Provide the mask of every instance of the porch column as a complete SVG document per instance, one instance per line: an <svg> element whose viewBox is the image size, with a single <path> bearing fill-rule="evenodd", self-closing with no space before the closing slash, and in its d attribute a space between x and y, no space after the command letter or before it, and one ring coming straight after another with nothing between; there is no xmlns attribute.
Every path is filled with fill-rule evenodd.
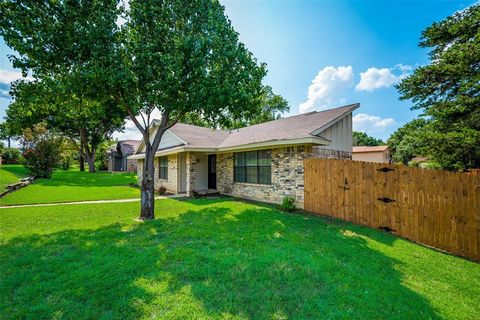
<svg viewBox="0 0 480 320"><path fill-rule="evenodd" d="M193 181L194 171L195 157L191 152L186 152L185 158L186 160L186 192L188 196L193 196L193 189L194 191Z"/></svg>

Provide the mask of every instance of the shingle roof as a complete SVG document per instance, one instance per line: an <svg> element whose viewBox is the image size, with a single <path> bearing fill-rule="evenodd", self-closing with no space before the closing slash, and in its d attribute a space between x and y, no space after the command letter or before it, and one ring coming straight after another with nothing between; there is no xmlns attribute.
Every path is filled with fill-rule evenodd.
<svg viewBox="0 0 480 320"><path fill-rule="evenodd" d="M372 152L381 152L385 151L388 147L387 145L382 145L384 146L361 146L353 147L352 153Z"/></svg>
<svg viewBox="0 0 480 320"><path fill-rule="evenodd" d="M295 139L315 137L313 133L319 129L326 128L335 121L359 107L358 103L323 111L314 111L263 123L243 128L228 131L224 130L217 130L191 125L180 123L175 124L170 130L174 134L186 143L188 147L209 148L225 148L248 144L272 141Z"/></svg>
<svg viewBox="0 0 480 320"><path fill-rule="evenodd" d="M180 123L176 123L172 128L168 129L178 137L184 141L191 147L205 148L209 148L218 147L226 138L230 134L226 131L220 130L215 130L208 128Z"/></svg>
<svg viewBox="0 0 480 320"><path fill-rule="evenodd" d="M134 154L138 145L139 145L140 141L138 140L121 140L123 141L118 141L117 146L117 151L119 148L123 156Z"/></svg>

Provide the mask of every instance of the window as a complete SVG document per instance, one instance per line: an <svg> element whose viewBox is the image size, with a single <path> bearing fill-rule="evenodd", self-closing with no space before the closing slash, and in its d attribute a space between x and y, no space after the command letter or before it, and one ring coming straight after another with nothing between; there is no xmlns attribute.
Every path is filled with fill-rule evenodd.
<svg viewBox="0 0 480 320"><path fill-rule="evenodd" d="M159 158L159 178L164 180L168 180L168 157L166 156L164 156Z"/></svg>
<svg viewBox="0 0 480 320"><path fill-rule="evenodd" d="M271 150L260 150L256 151L240 152L235 153L234 166L234 182L241 182L263 184L271 184Z"/></svg>

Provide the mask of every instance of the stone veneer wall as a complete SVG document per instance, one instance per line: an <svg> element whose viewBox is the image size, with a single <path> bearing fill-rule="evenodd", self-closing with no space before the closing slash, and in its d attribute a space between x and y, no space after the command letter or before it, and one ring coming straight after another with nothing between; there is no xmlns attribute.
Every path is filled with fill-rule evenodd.
<svg viewBox="0 0 480 320"><path fill-rule="evenodd" d="M290 195L294 196L298 207L303 208L304 198L304 159L311 156L312 149L308 146L299 146L295 147L277 148L272 149L272 185L267 185L244 183L233 183L233 165L234 157L233 153L225 153L217 155L217 190L221 193L268 202L280 203L285 196Z"/></svg>
<svg viewBox="0 0 480 320"><path fill-rule="evenodd" d="M157 191L160 186L164 186L168 192L173 193L178 193L178 180L177 176L178 154L173 154L168 156L168 180L159 179L159 159L157 156L154 161L155 169L155 182L154 184ZM143 166L144 160L140 158L137 163L137 176L139 184L141 186Z"/></svg>

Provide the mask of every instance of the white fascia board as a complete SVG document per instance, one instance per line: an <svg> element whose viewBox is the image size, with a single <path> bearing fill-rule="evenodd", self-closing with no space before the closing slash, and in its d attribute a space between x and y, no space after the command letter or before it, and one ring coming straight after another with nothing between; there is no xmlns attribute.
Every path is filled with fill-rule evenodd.
<svg viewBox="0 0 480 320"><path fill-rule="evenodd" d="M279 140L267 141L258 143L254 143L229 147L217 148L198 148L185 146L181 146L161 151L157 151L155 154L155 157L163 156L177 153L182 152L193 152L218 153L234 151L261 149L269 148L274 147L282 147L298 145L321 145L326 146L330 145L330 140L321 137L313 136L312 137L296 138L298 139ZM130 159L143 159L145 156L145 154L138 154L127 157Z"/></svg>

